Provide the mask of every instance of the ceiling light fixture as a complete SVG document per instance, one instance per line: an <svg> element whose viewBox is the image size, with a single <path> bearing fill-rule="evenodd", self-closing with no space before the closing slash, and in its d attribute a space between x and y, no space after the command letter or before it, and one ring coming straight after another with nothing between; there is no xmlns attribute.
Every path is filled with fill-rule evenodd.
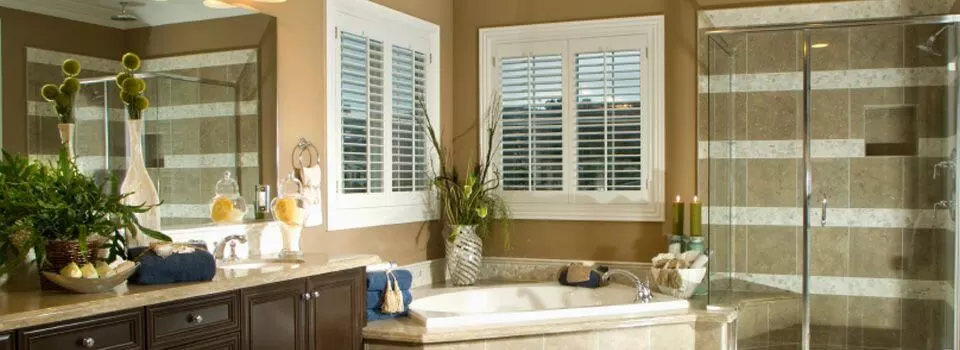
<svg viewBox="0 0 960 350"><path fill-rule="evenodd" d="M235 6L220 0L203 0L203 5L209 8L218 9L226 9L235 8Z"/></svg>
<svg viewBox="0 0 960 350"><path fill-rule="evenodd" d="M813 48L819 49L820 48L825 48L829 46L829 44L827 43L815 43L810 46Z"/></svg>

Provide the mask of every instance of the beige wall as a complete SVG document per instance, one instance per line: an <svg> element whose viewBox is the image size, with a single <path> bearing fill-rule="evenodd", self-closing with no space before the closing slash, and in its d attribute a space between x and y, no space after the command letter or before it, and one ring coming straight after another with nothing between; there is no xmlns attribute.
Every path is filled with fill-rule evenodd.
<svg viewBox="0 0 960 350"><path fill-rule="evenodd" d="M291 168L286 155L290 154L299 136L305 137L324 149L326 130L325 71L325 0L291 1L280 4L256 4L259 9L278 18L278 62L280 174L286 174ZM353 230L327 231L326 226L304 230L302 248L309 252L352 253L375 253L385 260L394 260L404 263L442 257L442 245L438 230L429 230L425 224L415 223ZM377 2L437 24L441 30L441 123L445 126L452 125L453 107L453 0L378 0ZM451 135L448 128L443 137L448 143ZM321 152L321 161L325 163L326 153ZM323 205L329 209L329 202Z"/></svg>
<svg viewBox="0 0 960 350"><path fill-rule="evenodd" d="M478 117L478 29L486 27L605 18L665 14L666 28L666 192L669 196L678 193L689 199L695 192L696 42L696 5L690 0L605 0L603 6L583 6L583 0L487 0L483 1L457 0L455 8L455 84L454 131L456 135L465 135L454 142L458 167L463 169L471 159L477 160L478 138L474 123ZM516 220L512 230L512 249L504 249L500 242L487 245L487 255L541 258L558 258L612 260L646 260L664 249L666 224L658 223Z"/></svg>

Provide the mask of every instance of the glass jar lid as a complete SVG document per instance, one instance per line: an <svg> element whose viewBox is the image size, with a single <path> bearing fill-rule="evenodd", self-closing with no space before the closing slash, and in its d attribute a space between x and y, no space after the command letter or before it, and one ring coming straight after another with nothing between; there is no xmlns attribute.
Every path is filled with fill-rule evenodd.
<svg viewBox="0 0 960 350"><path fill-rule="evenodd" d="M295 196L301 196L303 193L303 186L301 181L296 178L292 172L283 180L282 180L278 188L277 197Z"/></svg>
<svg viewBox="0 0 960 350"><path fill-rule="evenodd" d="M230 196L239 195L239 186L237 182L231 177L231 171L225 171L222 178L216 183L216 195L223 195Z"/></svg>

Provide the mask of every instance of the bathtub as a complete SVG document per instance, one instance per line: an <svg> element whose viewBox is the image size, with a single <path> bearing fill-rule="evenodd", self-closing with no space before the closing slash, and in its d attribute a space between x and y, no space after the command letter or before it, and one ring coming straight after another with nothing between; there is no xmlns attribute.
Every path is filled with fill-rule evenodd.
<svg viewBox="0 0 960 350"><path fill-rule="evenodd" d="M615 284L595 289L563 286L555 283L528 283L464 288L440 288L422 292L414 291L414 299L409 308L411 317L427 328L438 328L464 327L529 322L557 322L568 321L578 318L622 317L686 313L689 307L688 301L656 293L652 302L643 304L634 303L635 289L625 285Z"/></svg>

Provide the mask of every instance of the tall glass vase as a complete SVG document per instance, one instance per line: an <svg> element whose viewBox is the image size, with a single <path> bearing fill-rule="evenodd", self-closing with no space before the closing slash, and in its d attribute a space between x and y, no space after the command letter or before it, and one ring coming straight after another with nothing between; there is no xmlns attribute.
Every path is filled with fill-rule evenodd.
<svg viewBox="0 0 960 350"><path fill-rule="evenodd" d="M61 123L57 125L62 145L66 148L68 156L71 161L75 161L76 156L75 155L74 145L75 137L75 123Z"/></svg>
<svg viewBox="0 0 960 350"><path fill-rule="evenodd" d="M142 148L142 119L129 119L127 123L128 147L128 160L126 174L120 188L121 193L132 193L124 199L127 205L148 205L153 206L150 210L144 213L136 214L138 220L143 227L159 231L161 229L160 212L156 205L161 202L156 188L146 169ZM133 247L146 246L155 240L137 231L136 239L127 233L127 247Z"/></svg>
<svg viewBox="0 0 960 350"><path fill-rule="evenodd" d="M478 226L474 225L450 225L449 230L458 232L453 240L454 241L446 240L446 266L448 275L453 285L460 286L467 286L475 284L479 278L482 259L483 242L476 232Z"/></svg>

